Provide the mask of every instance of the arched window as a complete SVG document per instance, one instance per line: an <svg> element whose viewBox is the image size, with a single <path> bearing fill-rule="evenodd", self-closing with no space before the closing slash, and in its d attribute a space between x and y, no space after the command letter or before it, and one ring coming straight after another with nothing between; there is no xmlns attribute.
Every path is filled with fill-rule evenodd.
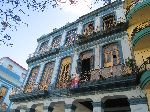
<svg viewBox="0 0 150 112"><path fill-rule="evenodd" d="M68 31L66 37L65 47L72 45L75 41L77 34L77 29L73 29L73 30Z"/></svg>
<svg viewBox="0 0 150 112"><path fill-rule="evenodd" d="M61 35L57 36L53 39L52 45L52 48L59 48L61 39Z"/></svg>
<svg viewBox="0 0 150 112"><path fill-rule="evenodd" d="M114 14L109 14L103 17L103 29L105 30L109 28L114 26L115 24L115 18Z"/></svg>
<svg viewBox="0 0 150 112"><path fill-rule="evenodd" d="M65 88L69 86L70 82L70 71L71 61L71 57L67 57L63 59L61 63L60 70L58 77L57 88Z"/></svg>
<svg viewBox="0 0 150 112"><path fill-rule="evenodd" d="M54 62L50 62L46 64L44 70L43 74L41 79L39 88L43 90L47 90L50 83L51 83L51 79L54 67Z"/></svg>
<svg viewBox="0 0 150 112"><path fill-rule="evenodd" d="M119 47L117 43L112 43L114 44L110 44L104 47L104 67L111 67L111 66L120 64L120 58L119 51Z"/></svg>
<svg viewBox="0 0 150 112"><path fill-rule="evenodd" d="M93 33L94 29L94 21L92 21L88 23L83 26L83 33L86 37L87 36Z"/></svg>
<svg viewBox="0 0 150 112"><path fill-rule="evenodd" d="M3 85L0 89L0 100L2 100L6 94L8 89L4 86Z"/></svg>
<svg viewBox="0 0 150 112"><path fill-rule="evenodd" d="M39 53L45 53L43 52L48 51L48 41L46 41L42 43L39 49Z"/></svg>
<svg viewBox="0 0 150 112"><path fill-rule="evenodd" d="M31 92L35 83L36 79L38 75L39 70L39 66L37 66L32 69L29 77L25 88L25 92Z"/></svg>

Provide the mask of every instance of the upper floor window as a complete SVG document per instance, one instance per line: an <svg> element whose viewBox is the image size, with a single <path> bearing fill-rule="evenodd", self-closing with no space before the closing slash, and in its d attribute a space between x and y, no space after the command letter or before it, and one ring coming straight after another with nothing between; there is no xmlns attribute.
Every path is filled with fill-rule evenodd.
<svg viewBox="0 0 150 112"><path fill-rule="evenodd" d="M11 70L13 69L13 66L9 64L7 67L10 71Z"/></svg>
<svg viewBox="0 0 150 112"><path fill-rule="evenodd" d="M39 53L42 53L48 50L48 41L46 41L42 43L39 49Z"/></svg>
<svg viewBox="0 0 150 112"><path fill-rule="evenodd" d="M38 75L39 70L39 66L37 66L32 69L29 77L26 85L25 92L31 92L35 83L36 79Z"/></svg>
<svg viewBox="0 0 150 112"><path fill-rule="evenodd" d="M105 30L115 25L115 18L114 14L109 14L103 17L103 29Z"/></svg>
<svg viewBox="0 0 150 112"><path fill-rule="evenodd" d="M77 61L77 71L79 75L80 73L80 82L84 82L85 81L90 80L91 76L91 71L94 67L94 61L95 63L94 59L94 55L92 50L88 51L86 51L81 53L80 56L80 57Z"/></svg>
<svg viewBox="0 0 150 112"><path fill-rule="evenodd" d="M53 39L52 45L52 48L58 48L60 45L61 39L61 35L57 36Z"/></svg>
<svg viewBox="0 0 150 112"><path fill-rule="evenodd" d="M51 79L54 67L54 62L50 62L46 64L44 70L41 81L40 80L40 84L39 88L43 90L44 89L45 90L46 88L47 90L50 83L51 83Z"/></svg>
<svg viewBox="0 0 150 112"><path fill-rule="evenodd" d="M87 36L93 33L94 29L94 21L92 21L88 23L83 26L83 33L86 37Z"/></svg>
<svg viewBox="0 0 150 112"><path fill-rule="evenodd" d="M58 76L57 87L58 88L65 88L69 86L70 82L69 83L70 79L70 75L71 61L71 57L68 57L64 58L61 62L60 71Z"/></svg>
<svg viewBox="0 0 150 112"><path fill-rule="evenodd" d="M7 88L3 86L0 88L0 100L2 100L4 96L5 96L7 92Z"/></svg>
<svg viewBox="0 0 150 112"><path fill-rule="evenodd" d="M72 29L74 30L71 30L67 32L65 45L66 47L72 45L75 41L77 34L77 29Z"/></svg>
<svg viewBox="0 0 150 112"><path fill-rule="evenodd" d="M110 67L114 65L120 64L120 58L118 44L116 43L112 44L110 44L104 47L104 67Z"/></svg>

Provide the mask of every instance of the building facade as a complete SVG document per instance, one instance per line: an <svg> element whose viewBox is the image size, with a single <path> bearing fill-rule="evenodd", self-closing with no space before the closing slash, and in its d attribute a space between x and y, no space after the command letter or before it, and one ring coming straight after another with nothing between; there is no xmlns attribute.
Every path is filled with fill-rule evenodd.
<svg viewBox="0 0 150 112"><path fill-rule="evenodd" d="M0 111L9 112L10 107L12 103L11 101L10 103L9 96L11 92L12 88L17 87L18 87L22 86L23 82L24 82L27 70L8 57L5 57L0 59Z"/></svg>
<svg viewBox="0 0 150 112"><path fill-rule="evenodd" d="M89 112L148 112L147 98L145 92L142 91L139 84L138 69L133 59L134 55L133 55L130 41L128 41L129 37L127 30L128 26L128 22L126 21L125 10L123 7L123 3L125 3L120 0L116 1L98 9L83 16L78 19L74 22L66 25L58 29L56 29L52 32L39 38L38 40L38 45L35 52L27 59L27 61L29 68L28 74L23 90L18 92L14 92L14 94L10 96L10 100L14 102L10 111L21 112Z"/></svg>
<svg viewBox="0 0 150 112"><path fill-rule="evenodd" d="M126 0L124 5L126 10L126 18L129 24L128 23L128 27L127 31L129 35L129 41L131 42L131 46L136 63L139 69L140 81L140 86L144 91L145 89L146 96L147 94L149 108L150 110L150 13L149 15L150 7L150 1L148 0Z"/></svg>

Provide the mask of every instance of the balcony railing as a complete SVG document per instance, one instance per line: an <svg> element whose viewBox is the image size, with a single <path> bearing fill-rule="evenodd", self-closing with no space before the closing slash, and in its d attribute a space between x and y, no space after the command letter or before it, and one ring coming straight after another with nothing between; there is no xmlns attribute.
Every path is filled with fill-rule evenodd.
<svg viewBox="0 0 150 112"><path fill-rule="evenodd" d="M44 52L42 52L30 54L28 60L27 58L27 63L38 60L44 57L46 57L50 55L57 54L58 53L60 49L58 48L52 48L54 49L47 50Z"/></svg>
<svg viewBox="0 0 150 112"><path fill-rule="evenodd" d="M103 38L114 33L117 33L121 31L124 31L125 27L126 29L127 23L124 22L124 20L121 20L116 23L112 25L114 26L112 27L110 27L104 30L96 31L98 32L93 31L93 33L87 36L86 36L82 34L83 35L78 35L76 43L80 45L84 44L88 42L96 40L100 38Z"/></svg>
<svg viewBox="0 0 150 112"><path fill-rule="evenodd" d="M135 5L140 3L144 1L145 0L133 0L131 4L127 6L126 10L128 11L125 13L128 13Z"/></svg>
<svg viewBox="0 0 150 112"><path fill-rule="evenodd" d="M148 27L150 27L150 21L146 21L148 22L145 22L141 24L136 27L135 28L132 33L131 36L134 37L136 33L137 33L142 30Z"/></svg>
<svg viewBox="0 0 150 112"><path fill-rule="evenodd" d="M123 87L129 87L136 84L136 75L132 75L134 74L132 70L133 69L128 66L122 65L119 65L108 68L106 68L91 70L90 72L91 76L90 80L82 81L81 81L78 83L78 87L73 88L71 85L69 87L65 88L55 88L53 84L53 86L51 85L48 87L45 82L45 86L39 87L42 85L34 85L31 91L29 92L25 92L25 90L21 89L19 89L13 90L10 96L10 100L13 101L17 101L29 99L34 99L42 97L53 96L59 96L70 95L87 92L100 91L113 89ZM71 79L70 82L71 84Z"/></svg>

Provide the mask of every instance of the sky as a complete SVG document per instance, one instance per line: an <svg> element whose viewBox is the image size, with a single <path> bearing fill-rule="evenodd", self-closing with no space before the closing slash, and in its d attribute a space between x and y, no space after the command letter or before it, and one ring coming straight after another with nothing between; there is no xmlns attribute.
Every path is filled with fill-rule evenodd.
<svg viewBox="0 0 150 112"><path fill-rule="evenodd" d="M67 4L61 4L59 5L63 8L60 9L60 7L54 8L51 7L47 9L43 12L39 12L28 10L29 16L22 18L29 24L27 28L27 26L23 24L19 26L17 31L10 32L12 37L11 41L14 45L12 47L4 45L0 45L0 58L5 57L9 57L25 68L28 69L28 65L27 65L26 61L28 58L29 54L35 53L34 52L38 44L37 41L37 39L41 37L42 35L47 34L53 31L54 28L59 28L63 26L69 22L70 23L76 20L81 16L94 10L100 7L102 7L104 2L100 2L94 5L90 5L92 4L92 0L79 0L80 2L81 3L74 6ZM89 8L92 7L91 9Z"/></svg>

